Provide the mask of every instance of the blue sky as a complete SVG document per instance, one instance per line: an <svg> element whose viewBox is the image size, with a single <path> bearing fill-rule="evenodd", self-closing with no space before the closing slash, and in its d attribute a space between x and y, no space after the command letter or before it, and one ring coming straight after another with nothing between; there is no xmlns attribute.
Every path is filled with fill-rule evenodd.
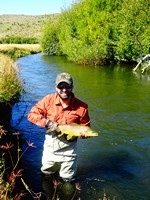
<svg viewBox="0 0 150 200"><path fill-rule="evenodd" d="M72 3L76 1L77 0L2 0L0 3L0 15L5 14L16 14L21 15L19 14L28 15L38 15L49 14L60 13L61 11L61 9L68 8Z"/></svg>

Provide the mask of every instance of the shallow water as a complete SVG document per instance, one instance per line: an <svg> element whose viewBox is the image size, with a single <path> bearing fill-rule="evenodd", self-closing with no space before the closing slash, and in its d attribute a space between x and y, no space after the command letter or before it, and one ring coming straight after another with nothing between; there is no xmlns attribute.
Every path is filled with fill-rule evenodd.
<svg viewBox="0 0 150 200"><path fill-rule="evenodd" d="M52 57L40 54L36 54L18 59L18 63L20 70L19 78L25 80L26 93L22 95L20 102L16 103L13 109L12 127L21 133L22 145L23 149L27 148L26 141L33 142L36 148L29 148L23 157L24 173L25 180L28 185L33 191L38 192L43 191L42 178L40 169L45 130L27 121L27 114L33 105L45 95L49 93L55 92L55 79L57 74L64 71L70 73L74 79L74 92L77 97L88 103L91 120L91 125L93 129L100 133L99 137L82 140L80 139L78 143L78 181L82 188L79 195L82 200L95 200L103 197L105 191L113 200L113 196L121 200L146 200L150 199L150 192L149 188L150 184L150 120L150 76L133 73L131 66L107 66L95 67L76 65L69 62L64 57Z"/></svg>

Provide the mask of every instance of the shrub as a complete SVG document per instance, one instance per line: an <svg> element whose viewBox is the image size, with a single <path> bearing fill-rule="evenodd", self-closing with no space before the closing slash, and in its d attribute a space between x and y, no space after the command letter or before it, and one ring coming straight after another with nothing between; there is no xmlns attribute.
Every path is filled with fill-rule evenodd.
<svg viewBox="0 0 150 200"><path fill-rule="evenodd" d="M112 1L108 0L83 0L85 1L80 0L72 5L71 9L65 10L61 13L58 19L55 23L47 24L44 30L43 35L46 37L42 37L41 41L44 52L59 55L57 54L65 55L70 60L77 63L87 64L98 65L102 63L115 62L122 60L127 61L137 61L140 55L145 55L149 53L150 40L149 39L150 27L149 18L150 20L149 7L149 0L128 0L122 1L116 0Z"/></svg>

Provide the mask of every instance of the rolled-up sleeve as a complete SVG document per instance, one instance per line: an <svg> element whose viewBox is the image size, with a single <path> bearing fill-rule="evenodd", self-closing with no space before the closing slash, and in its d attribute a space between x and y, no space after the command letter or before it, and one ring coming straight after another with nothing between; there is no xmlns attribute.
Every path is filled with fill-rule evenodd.
<svg viewBox="0 0 150 200"><path fill-rule="evenodd" d="M46 123L46 114L47 114L45 106L45 99L46 101L45 96L43 99L33 106L31 110L29 111L28 116L28 120L33 123L39 126L45 127Z"/></svg>

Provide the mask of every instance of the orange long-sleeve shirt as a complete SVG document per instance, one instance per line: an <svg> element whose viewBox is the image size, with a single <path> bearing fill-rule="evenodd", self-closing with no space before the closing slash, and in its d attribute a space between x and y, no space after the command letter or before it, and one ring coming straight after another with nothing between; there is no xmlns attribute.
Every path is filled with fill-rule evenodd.
<svg viewBox="0 0 150 200"><path fill-rule="evenodd" d="M33 107L29 112L28 115L28 120L33 123L39 126L45 127L47 119L51 119L50 120L58 123L59 124L67 124L74 123L81 124L85 125L90 126L90 120L88 112L88 105L75 97L73 93L73 95L70 102L69 106L68 106L65 108L62 106L59 95L56 93L54 94L50 94L46 96L36 104Z"/></svg>

